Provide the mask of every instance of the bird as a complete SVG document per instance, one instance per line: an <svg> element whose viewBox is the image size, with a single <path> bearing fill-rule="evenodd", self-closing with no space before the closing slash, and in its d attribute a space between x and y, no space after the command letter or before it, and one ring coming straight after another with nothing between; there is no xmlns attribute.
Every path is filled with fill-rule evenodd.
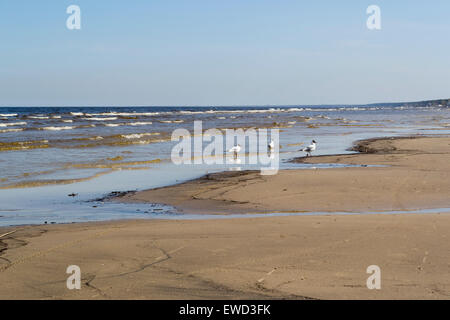
<svg viewBox="0 0 450 320"><path fill-rule="evenodd" d="M311 156L311 153L316 150L316 141L314 140L312 140L312 143L307 147L300 150L301 151L306 152L307 155L305 156Z"/></svg>
<svg viewBox="0 0 450 320"><path fill-rule="evenodd" d="M268 144L268 148L269 152L272 152L275 147L275 144L273 140L270 140L272 141Z"/></svg>
<svg viewBox="0 0 450 320"><path fill-rule="evenodd" d="M240 153L241 147L239 144L234 146L229 150L229 152L233 152L235 160L237 157L239 151Z"/></svg>

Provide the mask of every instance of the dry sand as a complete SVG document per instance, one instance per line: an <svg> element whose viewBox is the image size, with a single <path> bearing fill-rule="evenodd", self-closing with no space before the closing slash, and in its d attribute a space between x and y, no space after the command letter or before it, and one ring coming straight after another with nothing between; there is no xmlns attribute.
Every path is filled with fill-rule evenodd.
<svg viewBox="0 0 450 320"><path fill-rule="evenodd" d="M303 216L181 221L152 220L2 228L0 232L0 299L102 299L115 298L134 299L277 298L300 299L308 298L323 299L450 299L450 214L395 214ZM281 209L285 211L314 210L369 210L449 207L449 167L450 139L444 137L371 141L366 146L370 154L318 157L298 161L390 165L384 168L358 168L323 170L291 170L272 177L262 177L253 173L238 175L223 174L178 185L128 196L128 200L149 200L174 204L188 211L200 209L204 212L254 212ZM70 265L79 265L82 273L82 290L66 289L66 268ZM370 265L380 265L382 278L381 290L368 290L366 286L366 268ZM320 199L318 205L309 198Z"/></svg>

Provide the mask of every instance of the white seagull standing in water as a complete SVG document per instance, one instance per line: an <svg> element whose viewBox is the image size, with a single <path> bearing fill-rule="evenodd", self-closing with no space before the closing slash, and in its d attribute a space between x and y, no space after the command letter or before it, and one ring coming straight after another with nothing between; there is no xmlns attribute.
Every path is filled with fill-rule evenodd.
<svg viewBox="0 0 450 320"><path fill-rule="evenodd" d="M314 140L312 140L312 142L309 146L305 148L300 150L301 151L302 151L307 153L307 157L312 155L311 154L311 153L316 150L316 141Z"/></svg>
<svg viewBox="0 0 450 320"><path fill-rule="evenodd" d="M236 158L237 160L238 152L240 152L241 148L241 147L238 143L238 145L236 145L229 150L229 152L233 152L235 160Z"/></svg>
<svg viewBox="0 0 450 320"><path fill-rule="evenodd" d="M270 140L272 141L268 144L268 148L269 152L272 152L275 147L275 144L273 140Z"/></svg>

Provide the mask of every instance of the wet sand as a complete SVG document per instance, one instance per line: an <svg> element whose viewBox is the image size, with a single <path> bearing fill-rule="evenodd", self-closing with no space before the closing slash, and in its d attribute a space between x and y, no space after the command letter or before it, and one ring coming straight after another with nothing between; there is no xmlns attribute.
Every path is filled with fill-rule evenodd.
<svg viewBox="0 0 450 320"><path fill-rule="evenodd" d="M450 137L416 137L393 139L374 139L359 142L355 147L364 153L303 158L294 159L295 162L320 163L333 163L359 165L376 165L384 167L354 167L331 169L284 170L273 176L261 176L258 171L226 172L212 174L183 184L140 192L122 197L120 201L135 201L163 203L174 206L185 213L218 213L289 212L365 212L435 208L450 208Z"/></svg>
<svg viewBox="0 0 450 320"><path fill-rule="evenodd" d="M450 214L407 214L333 215L298 216L209 220L148 220L0 228L0 299L258 299L271 298L305 299L450 299ZM368 154L302 158L297 161L388 165L390 167L282 171L278 176L262 177L255 173L223 173L176 186L124 196L130 201L151 201L175 204L187 212L199 208L204 212L267 212L278 206L284 211L316 210L327 211L346 211L449 207L449 167L450 139L446 137L409 139L377 140L369 142ZM66 267L78 264L82 273L82 290L66 289ZM370 264L381 267L381 290L368 290L366 269ZM310 197L321 200L315 203Z"/></svg>
<svg viewBox="0 0 450 320"><path fill-rule="evenodd" d="M0 258L0 299L260 299L273 298L296 299L450 299L450 259L449 254L450 214L405 215L369 215L285 217L187 221L124 221L120 222L26 227L2 239L2 244L7 247ZM81 290L67 290L66 285L66 268L70 265L77 265L81 268L82 284ZM381 290L369 290L366 286L368 265L378 265L381 269Z"/></svg>

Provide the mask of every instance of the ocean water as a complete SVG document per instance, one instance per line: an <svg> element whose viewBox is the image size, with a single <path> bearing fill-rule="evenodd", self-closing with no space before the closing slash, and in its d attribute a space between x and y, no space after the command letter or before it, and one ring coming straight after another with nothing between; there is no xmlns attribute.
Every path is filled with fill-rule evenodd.
<svg viewBox="0 0 450 320"><path fill-rule="evenodd" d="M446 107L415 107L382 105L384 106L312 106L248 107L83 107L57 108L52 107L14 108L0 108L0 225L37 224L48 222L62 223L119 219L179 216L175 209L164 206L152 206L99 203L90 201L113 191L140 190L177 183L198 177L206 173L227 170L242 170L255 168L244 163L239 165L174 165L171 160L171 151L176 142L171 141L171 134L175 129L184 128L193 133L194 121L202 121L203 129L252 128L278 128L280 132L280 169L311 168L308 164L294 165L286 161L291 158L303 155L300 149L315 139L318 143L317 155L323 154L346 153L355 140L375 137L420 134L448 134L450 130L450 109ZM324 164L319 167L325 169L333 166Z"/></svg>

